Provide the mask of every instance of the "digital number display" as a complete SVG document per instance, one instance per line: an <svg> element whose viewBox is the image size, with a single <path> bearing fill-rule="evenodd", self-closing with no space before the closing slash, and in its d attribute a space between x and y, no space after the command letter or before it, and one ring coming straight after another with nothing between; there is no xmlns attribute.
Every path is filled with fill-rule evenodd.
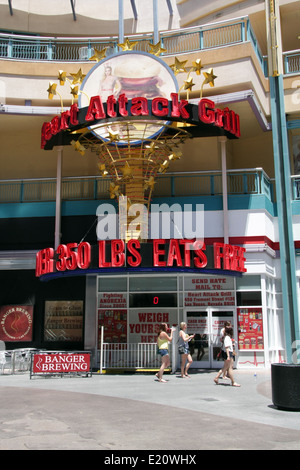
<svg viewBox="0 0 300 470"><path fill-rule="evenodd" d="M142 293L138 293L136 294L129 294L129 304L130 308L149 307L157 308L162 307L177 307L177 293Z"/></svg>

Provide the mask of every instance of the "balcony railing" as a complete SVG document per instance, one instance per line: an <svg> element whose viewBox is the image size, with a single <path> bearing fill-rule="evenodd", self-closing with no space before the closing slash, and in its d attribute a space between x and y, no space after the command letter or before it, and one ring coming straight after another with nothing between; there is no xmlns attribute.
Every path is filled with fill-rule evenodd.
<svg viewBox="0 0 300 470"><path fill-rule="evenodd" d="M86 38L74 38L31 36L0 33L0 58L35 61L56 61L60 62L77 61L82 62L87 61L93 56L95 48L100 49L107 48L106 55L111 55L117 52L119 40L117 36ZM198 51L238 44L247 42L251 42L264 71L265 69L265 62L248 17L243 17L212 24L159 33L162 47L166 49L165 56ZM128 38L137 42L135 49L139 51L149 52L150 49L148 43L154 43L154 34L132 35Z"/></svg>
<svg viewBox="0 0 300 470"><path fill-rule="evenodd" d="M204 171L188 173L184 172L162 175L158 177L154 196L157 197L218 196L222 195L222 171ZM41 179L5 180L0 181L0 203L23 203L55 201L56 195L56 178ZM261 168L233 170L227 172L228 195L264 195L273 202L273 195L272 182ZM111 179L98 176L88 177L67 177L62 180L62 201L73 200L104 200L110 198L109 188Z"/></svg>
<svg viewBox="0 0 300 470"><path fill-rule="evenodd" d="M299 74L300 72L300 50L296 50L294 51L286 52L283 54L284 62L284 72L287 74L291 74L295 73Z"/></svg>

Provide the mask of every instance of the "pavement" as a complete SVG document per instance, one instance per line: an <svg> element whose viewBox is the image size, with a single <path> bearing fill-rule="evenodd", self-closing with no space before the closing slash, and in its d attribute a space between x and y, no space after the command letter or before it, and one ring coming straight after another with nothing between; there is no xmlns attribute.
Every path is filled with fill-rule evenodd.
<svg viewBox="0 0 300 470"><path fill-rule="evenodd" d="M199 457L202 450L300 450L300 412L279 410L273 406L271 392L271 372L267 370L252 371L248 370L236 370L234 375L241 388L232 387L229 380L220 380L219 386L214 383L215 370L190 370L190 378L183 379L177 374L165 374L166 383L158 382L154 374L147 373L121 374L94 374L90 377L30 377L28 373L12 375L0 375L0 450L96 450L105 451L99 457L111 459L110 464L121 455L139 455L143 463L154 453L173 455L184 452ZM133 461L126 461L131 467L139 465ZM171 463L150 461L150 463Z"/></svg>

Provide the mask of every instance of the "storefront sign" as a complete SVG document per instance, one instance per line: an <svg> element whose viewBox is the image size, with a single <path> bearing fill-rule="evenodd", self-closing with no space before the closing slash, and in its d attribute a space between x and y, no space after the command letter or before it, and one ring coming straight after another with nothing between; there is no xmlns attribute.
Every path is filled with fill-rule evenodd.
<svg viewBox="0 0 300 470"><path fill-rule="evenodd" d="M131 309L129 316L130 320L129 325L129 343L156 343L157 339L157 335L159 331L159 327L161 323L166 323L169 327L174 326L178 324L177 313L177 309L165 309L158 312L150 309L145 309L141 310L135 309Z"/></svg>
<svg viewBox="0 0 300 470"><path fill-rule="evenodd" d="M233 291L212 291L208 292L206 291L204 292L187 292L184 299L186 307L190 307L223 306L235 306L235 296Z"/></svg>
<svg viewBox="0 0 300 470"><path fill-rule="evenodd" d="M57 272L68 272L82 270L96 269L100 271L108 269L129 268L151 268L155 269L180 268L206 270L211 269L241 273L246 272L244 255L245 249L241 247L222 243L215 243L211 246L207 246L201 241L171 239L171 240L158 239L147 243L142 243L133 238L126 243L122 240L98 241L98 245L91 246L88 242L63 244L58 246L57 250L46 248L38 252L36 258L36 277Z"/></svg>
<svg viewBox="0 0 300 470"><path fill-rule="evenodd" d="M111 95L106 103L102 103L101 96L95 96L91 98L89 106L79 113L79 109L77 104L73 104L69 110L62 112L60 116L56 116L49 122L45 122L42 127L41 134L41 148L45 148L47 143L54 136L63 131L72 130L79 125L82 127L101 122L110 118L147 117L151 117L161 119L168 121L184 120L194 125L205 124L215 126L223 129L233 136L240 137L240 124L239 115L227 108L223 110L215 107L215 103L211 100L207 99L201 99L198 105L191 104L186 100L178 100L178 93L171 93L170 99L159 97L149 100L144 97L136 97L129 101L125 93L123 94L117 100Z"/></svg>
<svg viewBox="0 0 300 470"><path fill-rule="evenodd" d="M232 278L220 277L205 277L201 278L197 277L185 277L185 290L188 291L196 290L214 291L233 290L234 286L234 281Z"/></svg>
<svg viewBox="0 0 300 470"><path fill-rule="evenodd" d="M40 353L38 354L34 354L33 360L32 371L35 374L53 374L76 373L90 373L90 353Z"/></svg>
<svg viewBox="0 0 300 470"><path fill-rule="evenodd" d="M214 101L206 98L200 100L198 106L184 99L180 100L178 90L178 82L171 68L163 61L152 54L133 51L127 51L109 57L95 65L83 79L78 96L78 104L72 104L69 110L64 111L50 121L43 124L41 134L41 148L52 149L57 143L56 136L60 134L60 145L66 145L70 144L69 136L71 131L85 127L101 140L107 140L107 132L104 125L101 129L101 123L113 124L114 120L133 119L151 119L157 123L146 137L151 138L160 133L164 123L168 123L172 121L184 121L198 127L197 131L200 136L220 135L224 133L230 138L238 138L240 134L240 124L239 115L226 107L220 109L216 107ZM121 145L125 142L120 140L116 145ZM72 134L73 141L79 136Z"/></svg>
<svg viewBox="0 0 300 470"><path fill-rule="evenodd" d="M0 307L0 340L7 342L21 342L32 341L33 308L32 306L24 305L13 306L4 306Z"/></svg>
<svg viewBox="0 0 300 470"><path fill-rule="evenodd" d="M101 308L115 309L116 308L126 308L127 306L127 298L126 294L120 293L102 293L104 294L99 294L99 303L98 307Z"/></svg>

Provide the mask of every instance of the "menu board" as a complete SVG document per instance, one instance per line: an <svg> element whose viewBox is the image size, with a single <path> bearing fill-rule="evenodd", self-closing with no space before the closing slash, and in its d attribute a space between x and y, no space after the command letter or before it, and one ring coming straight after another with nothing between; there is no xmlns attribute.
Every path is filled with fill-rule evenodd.
<svg viewBox="0 0 300 470"><path fill-rule="evenodd" d="M260 350L264 349L263 334L263 329L262 308L249 307L245 308L237 308L238 324L238 346L239 350Z"/></svg>

